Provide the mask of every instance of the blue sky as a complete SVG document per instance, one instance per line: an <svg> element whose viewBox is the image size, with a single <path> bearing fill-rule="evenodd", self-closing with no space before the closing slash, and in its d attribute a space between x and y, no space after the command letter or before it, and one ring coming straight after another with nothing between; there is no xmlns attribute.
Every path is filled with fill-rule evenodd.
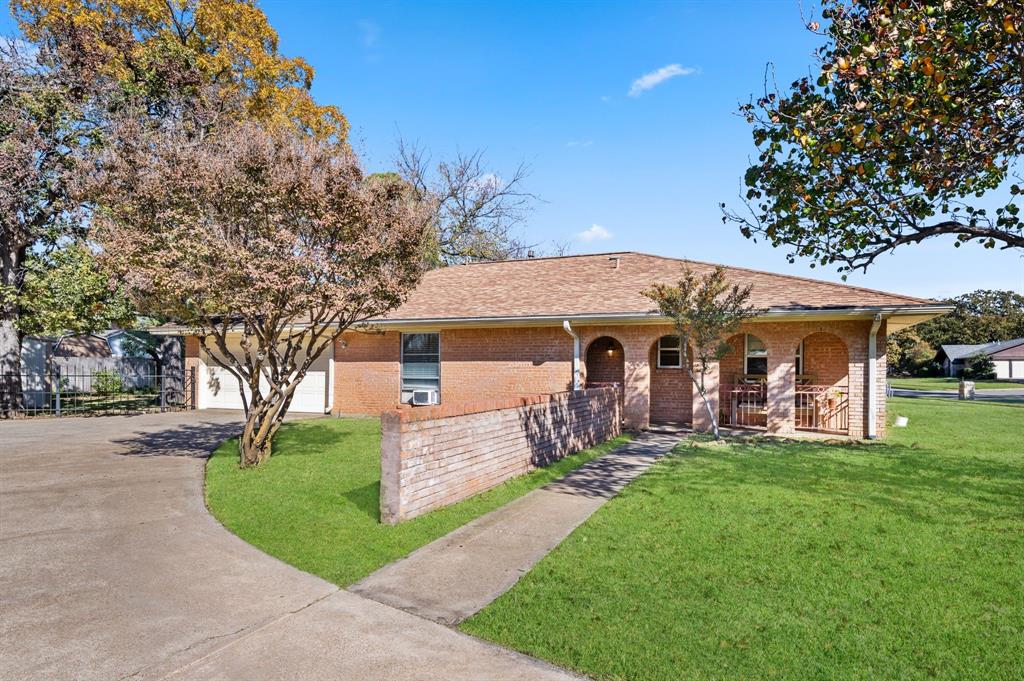
<svg viewBox="0 0 1024 681"><path fill-rule="evenodd" d="M635 250L835 280L835 270L811 269L808 263L787 264L784 250L745 240L734 226L721 224L719 202L736 204L743 172L754 149L746 123L735 114L736 106L762 88L766 62L773 62L781 84L811 69L814 38L802 28L799 2L562 3L416 2L403 3L266 0L261 5L280 35L282 52L305 57L316 70L314 93L319 101L338 105L350 119L353 143L370 171L389 168L399 134L429 148L437 158L457 150L484 149L495 173L509 172L522 160L533 168L526 187L541 197L522 233L530 242L572 242L572 253ZM1024 262L1020 255L971 246L954 249L951 240L937 240L883 257L866 275L852 274L849 283L928 297L953 295L978 288L1010 288L1024 291ZM648 78L649 89L632 88L635 81L660 70L665 79ZM5 16L0 29L10 32L13 25Z"/></svg>

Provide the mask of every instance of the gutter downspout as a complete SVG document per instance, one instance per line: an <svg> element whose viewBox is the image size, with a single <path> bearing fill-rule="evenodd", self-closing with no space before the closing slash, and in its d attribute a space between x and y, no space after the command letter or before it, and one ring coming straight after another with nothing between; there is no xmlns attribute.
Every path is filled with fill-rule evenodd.
<svg viewBox="0 0 1024 681"><path fill-rule="evenodd" d="M580 366L580 338L573 330L568 320L563 320L563 330L573 338L572 384L574 392L582 389L581 383Z"/></svg>
<svg viewBox="0 0 1024 681"><path fill-rule="evenodd" d="M867 439L877 439L877 434L877 359L877 334L883 318L881 314L875 314L869 333L868 342L868 394Z"/></svg>

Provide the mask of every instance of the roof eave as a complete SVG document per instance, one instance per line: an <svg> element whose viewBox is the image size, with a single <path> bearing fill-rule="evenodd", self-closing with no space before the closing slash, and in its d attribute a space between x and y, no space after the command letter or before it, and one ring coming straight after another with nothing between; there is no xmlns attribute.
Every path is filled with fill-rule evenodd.
<svg viewBox="0 0 1024 681"><path fill-rule="evenodd" d="M664 324L668 319L656 313L620 312L616 313L586 313L562 315L485 316L475 317L401 318L372 320L365 322L362 326L394 329L520 326L559 326L566 320L579 326L592 325L623 324L629 325ZM815 320L871 319L877 314L889 320L901 319L898 328L904 328L951 311L954 307L947 305L862 306L845 308L774 308L752 319L753 322L765 322Z"/></svg>
<svg viewBox="0 0 1024 681"><path fill-rule="evenodd" d="M416 329L464 328L469 327L560 326L567 320L578 326L619 324L624 325L665 324L668 319L654 312L616 312L612 313L585 313L553 315L492 316L466 317L402 318L368 320L353 326L356 329L378 328L399 330ZM889 332L905 328L953 310L950 305L915 305L864 306L841 308L773 308L754 318L752 322L777 322L781 321L871 319L878 314L889 321ZM186 335L196 332L191 326L165 325L148 330L155 335ZM306 324L297 324L292 328L301 328Z"/></svg>

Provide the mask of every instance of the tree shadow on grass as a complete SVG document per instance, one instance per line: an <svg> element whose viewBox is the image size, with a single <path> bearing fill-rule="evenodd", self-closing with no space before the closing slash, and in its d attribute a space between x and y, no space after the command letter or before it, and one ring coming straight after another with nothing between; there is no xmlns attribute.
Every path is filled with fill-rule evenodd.
<svg viewBox="0 0 1024 681"><path fill-rule="evenodd" d="M379 481L375 481L346 491L343 495L354 507L371 519L375 523L379 521L379 510L380 504L379 499L380 489L380 485Z"/></svg>
<svg viewBox="0 0 1024 681"><path fill-rule="evenodd" d="M651 471L652 479L671 479L691 491L719 494L724 490L749 487L776 488L798 493L820 495L838 503L875 506L917 520L934 520L937 514L969 511L972 520L1024 516L1024 467L1019 463L967 456L959 452L949 455L926 449L894 444L879 445L852 443L838 446L764 441L738 441L725 448L710 447L676 449L674 465L693 465L699 456L708 463L707 474L678 475L670 465Z"/></svg>

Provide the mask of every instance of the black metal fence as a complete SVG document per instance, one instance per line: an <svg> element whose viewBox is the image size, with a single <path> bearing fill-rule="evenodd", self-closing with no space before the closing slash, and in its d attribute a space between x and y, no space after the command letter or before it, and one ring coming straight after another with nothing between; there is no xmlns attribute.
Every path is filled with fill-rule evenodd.
<svg viewBox="0 0 1024 681"><path fill-rule="evenodd" d="M55 367L47 372L22 374L19 382L13 374L0 374L1 409L6 417L69 416L127 414L195 409L195 368L174 374L158 372L141 372L132 367L109 368L83 373L73 373Z"/></svg>

